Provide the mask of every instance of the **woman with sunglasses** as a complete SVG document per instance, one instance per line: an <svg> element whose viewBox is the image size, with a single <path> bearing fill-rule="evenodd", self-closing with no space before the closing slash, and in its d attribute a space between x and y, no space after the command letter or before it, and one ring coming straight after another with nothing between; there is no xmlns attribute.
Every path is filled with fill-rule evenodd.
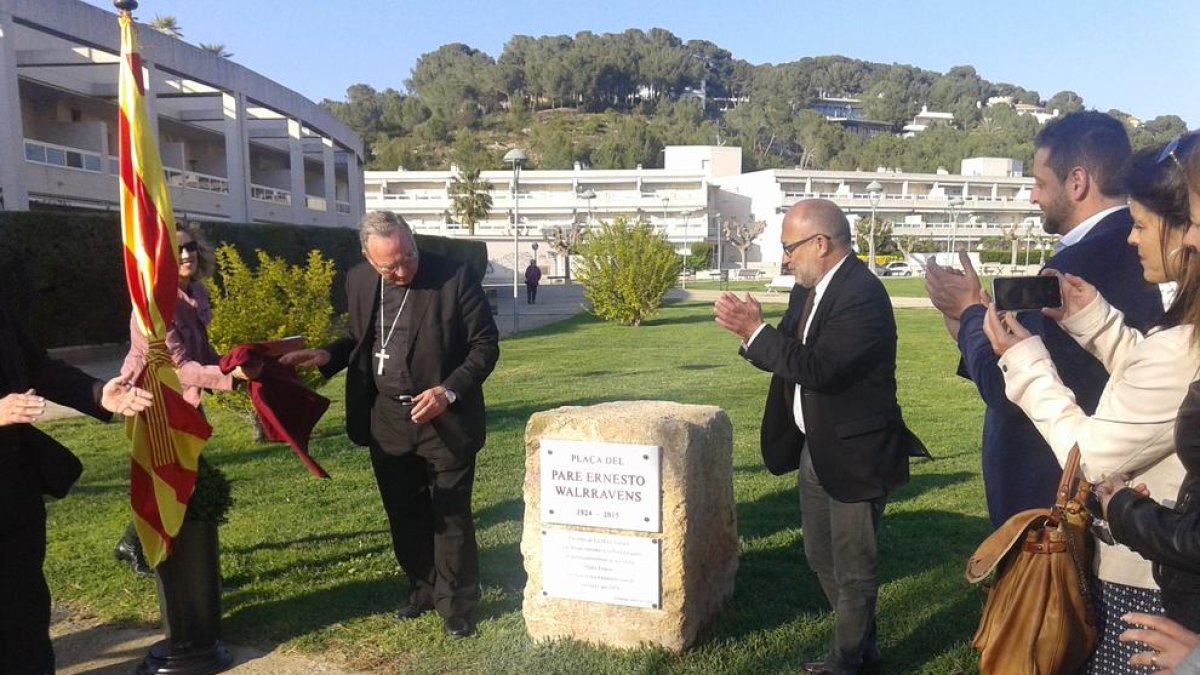
<svg viewBox="0 0 1200 675"><path fill-rule="evenodd" d="M1122 314L1110 306L1089 283L1071 275L1060 278L1063 308L1042 310L1105 366L1110 376L1092 416L1079 407L1061 379L1042 342L1010 317L989 307L984 328L999 358L1008 397L1026 413L1063 464L1076 443L1081 453L1081 469L1088 481L1099 482L1118 473L1132 476L1160 498L1177 493L1184 475L1172 435L1176 411L1200 368L1196 323L1200 320L1200 285L1189 281L1190 252L1182 241L1190 225L1185 174L1169 154L1156 149L1135 153L1126 180L1134 226L1127 241L1138 249L1145 279L1151 283L1182 282L1161 322L1145 334L1124 325ZM1153 672L1128 665L1138 646L1118 640L1125 625L1120 618L1131 612L1163 614L1163 599L1148 561L1110 538L1097 543L1095 571L1099 581L1096 596L1101 632L1100 642L1088 666L1088 673Z"/></svg>
<svg viewBox="0 0 1200 675"><path fill-rule="evenodd" d="M203 390L232 390L236 382L257 378L262 367L239 367L227 375L217 366L220 356L209 342L207 326L212 321L208 293L203 280L215 272L215 256L198 225L190 224L175 230L179 247L178 290L174 317L166 338L166 345L176 367L184 399L199 408ZM134 526L130 524L113 552L114 558L128 563L133 571L140 575L153 574L143 556ZM122 377L137 377L144 367L147 359L148 343L136 324L136 319L131 319L130 348L121 371Z"/></svg>

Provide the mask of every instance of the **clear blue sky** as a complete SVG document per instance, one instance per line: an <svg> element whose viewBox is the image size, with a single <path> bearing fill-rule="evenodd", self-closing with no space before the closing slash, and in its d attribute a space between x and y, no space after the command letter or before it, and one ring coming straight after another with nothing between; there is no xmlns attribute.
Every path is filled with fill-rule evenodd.
<svg viewBox="0 0 1200 675"><path fill-rule="evenodd" d="M981 76L993 82L1009 82L1038 91L1044 100L1064 88L1079 92L1088 107L1123 110L1147 120L1161 114L1178 114L1194 128L1200 125L1200 3L1193 0L958 1L950 2L839 0L609 0L593 2L514 0L487 2L463 0L143 0L135 15L144 22L156 15L175 15L188 42L224 43L236 61L315 100L344 97L347 86L358 83L401 89L417 57L446 43L462 42L496 57L512 34L532 35L619 32L629 28L663 27L683 39L708 39L751 63L779 63L813 55L838 54L871 61L904 63L940 72L960 64L973 64ZM85 0L112 11L109 0Z"/></svg>

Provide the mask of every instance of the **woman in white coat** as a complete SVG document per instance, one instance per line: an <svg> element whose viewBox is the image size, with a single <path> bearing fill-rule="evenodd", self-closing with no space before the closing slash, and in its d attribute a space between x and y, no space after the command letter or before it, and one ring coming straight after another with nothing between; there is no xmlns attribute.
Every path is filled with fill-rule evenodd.
<svg viewBox="0 0 1200 675"><path fill-rule="evenodd" d="M1082 472L1089 482L1099 482L1121 473L1136 483L1144 483L1157 500L1169 499L1177 494L1185 472L1175 453L1173 422L1190 383L1200 375L1200 353L1194 328L1200 308L1200 275L1193 274L1192 254L1182 241L1190 225L1186 175L1177 157L1154 148L1134 155L1127 180L1134 226L1128 242L1138 249L1146 280L1152 283L1179 282L1178 290L1161 324L1144 334L1124 325L1122 313L1109 305L1088 282L1071 275L1060 277L1064 303L1061 310L1042 310L1104 365L1111 375L1092 417L1083 412L1063 383L1040 338L1031 335L1015 320L991 306L984 325L1005 377L1007 395L1034 423L1063 464L1074 444L1080 447ZM1128 665L1137 645L1117 639L1126 625L1119 619L1128 612L1163 613L1161 595L1153 577L1151 563L1122 545L1098 541L1095 568L1099 582L1096 596L1102 636L1086 672L1094 674L1148 672Z"/></svg>

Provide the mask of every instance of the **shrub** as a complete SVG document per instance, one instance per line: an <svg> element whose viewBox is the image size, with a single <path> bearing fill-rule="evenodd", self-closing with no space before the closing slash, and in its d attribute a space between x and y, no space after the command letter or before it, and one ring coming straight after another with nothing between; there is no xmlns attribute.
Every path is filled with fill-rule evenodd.
<svg viewBox="0 0 1200 675"><path fill-rule="evenodd" d="M209 282L213 317L209 329L210 341L220 354L239 344L302 335L310 346L320 346L337 337L343 329L342 319L335 316L332 300L332 291L336 269L333 261L325 258L316 250L309 251L305 266L291 265L281 258L272 257L263 251L257 251L258 268L252 269L233 246L225 243L216 250L218 278ZM218 405L227 406L250 413L250 402L244 392L223 392L213 400ZM317 386L322 379L315 370L305 369L300 374L310 386Z"/></svg>
<svg viewBox="0 0 1200 675"><path fill-rule="evenodd" d="M640 325L643 320L656 314L666 293L674 284L679 274L681 260L663 234L657 234L647 222L641 221L632 224L622 217L611 223L601 223L599 227L587 234L580 249L578 277L584 286L584 295L592 304L592 312L603 319L625 325Z"/></svg>

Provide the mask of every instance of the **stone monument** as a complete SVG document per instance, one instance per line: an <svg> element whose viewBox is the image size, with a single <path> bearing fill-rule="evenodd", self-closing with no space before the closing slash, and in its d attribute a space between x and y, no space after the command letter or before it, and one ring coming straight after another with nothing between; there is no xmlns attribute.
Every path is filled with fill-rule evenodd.
<svg viewBox="0 0 1200 675"><path fill-rule="evenodd" d="M739 551L732 481L732 425L726 413L717 407L657 401L619 401L584 407L564 407L534 414L526 427L525 519L521 546L527 574L523 611L528 631L535 640L566 638L619 647L655 644L676 652L686 649L732 595Z"/></svg>

